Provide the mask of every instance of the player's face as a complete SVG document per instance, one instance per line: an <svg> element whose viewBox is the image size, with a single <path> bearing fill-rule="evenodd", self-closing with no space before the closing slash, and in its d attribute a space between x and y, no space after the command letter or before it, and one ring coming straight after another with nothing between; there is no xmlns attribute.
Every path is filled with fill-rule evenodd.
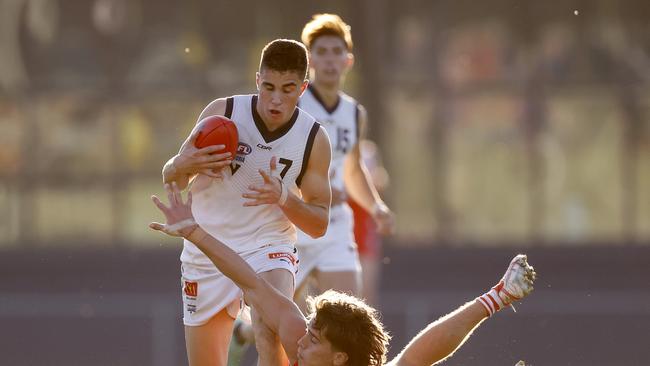
<svg viewBox="0 0 650 366"><path fill-rule="evenodd" d="M345 353L334 350L331 343L322 335L320 331L312 327L311 321L308 326L307 333L298 341L298 362L299 366L329 366L337 364L344 364L347 359Z"/></svg>
<svg viewBox="0 0 650 366"><path fill-rule="evenodd" d="M310 52L310 66L314 73L314 80L320 83L333 84L338 84L345 73L352 65L354 59L352 54L348 52L345 42L340 37L326 35L317 38L313 43Z"/></svg>
<svg viewBox="0 0 650 366"><path fill-rule="evenodd" d="M257 84L259 96L257 107L257 111L265 122L274 124L287 122L294 112L295 108L302 93L307 85L307 83L297 72L281 72L268 69L264 69L257 73Z"/></svg>

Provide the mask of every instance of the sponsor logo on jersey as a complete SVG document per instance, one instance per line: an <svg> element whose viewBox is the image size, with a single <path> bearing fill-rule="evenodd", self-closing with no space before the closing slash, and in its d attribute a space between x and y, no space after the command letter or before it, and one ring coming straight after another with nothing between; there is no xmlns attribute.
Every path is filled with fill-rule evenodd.
<svg viewBox="0 0 650 366"><path fill-rule="evenodd" d="M198 282L192 281L184 281L184 292L187 296L196 297L198 296Z"/></svg>
<svg viewBox="0 0 650 366"><path fill-rule="evenodd" d="M265 150L272 150L272 147L268 146L258 143L257 146L259 148Z"/></svg>
<svg viewBox="0 0 650 366"><path fill-rule="evenodd" d="M282 260L286 262L290 262L291 266L296 264L296 259L292 254L284 252L277 252L275 253L269 253L268 256L271 259L277 259Z"/></svg>
<svg viewBox="0 0 650 366"><path fill-rule="evenodd" d="M251 146L245 143L241 142L239 142L237 152L238 155L249 155L252 151L252 150Z"/></svg>

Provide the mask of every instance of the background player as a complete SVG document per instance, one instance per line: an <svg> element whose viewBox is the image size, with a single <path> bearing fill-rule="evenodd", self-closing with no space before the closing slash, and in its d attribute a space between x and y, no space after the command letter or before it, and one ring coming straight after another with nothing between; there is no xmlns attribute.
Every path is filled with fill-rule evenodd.
<svg viewBox="0 0 650 366"><path fill-rule="evenodd" d="M257 95L242 95L218 99L209 104L200 115L199 120L211 115L225 115L236 123L239 135L239 149L236 157L216 153L224 146L196 149L193 144L197 136L196 129L183 144L179 153L169 160L163 170L164 181L185 188L194 176L191 191L195 197L192 210L197 222L204 230L220 240L244 258L261 277L285 296L293 297L294 275L297 263L294 246L297 227L314 237L323 236L328 224L330 193L328 173L331 151L327 133L312 117L296 108L298 99L306 87L307 56L305 46L293 40L274 40L263 49L256 80L258 91ZM188 358L191 365L224 365L227 359L227 346L231 336L233 319L239 310L240 289L213 266L211 261L193 244L185 239L181 256L183 281L184 320ZM283 365L283 354L276 336L260 319L256 309L252 308L253 326L261 365Z"/></svg>
<svg viewBox="0 0 650 366"><path fill-rule="evenodd" d="M357 298L333 291L329 291L316 298L312 305L312 311L306 319L294 303L260 276L238 255L195 223L191 208L191 192L185 204L177 185L165 185L170 203L169 208L153 195L152 200L165 216L167 224L151 223L150 227L170 235L181 236L196 244L222 272L236 282L244 292L244 299L260 312L264 322L278 335L288 355L292 365L346 365L359 366L384 364L389 337L378 320L376 311ZM528 295L531 291L536 274L524 255L517 255L510 263L502 279L489 291L429 325L415 337L389 365L418 366L431 365L450 356L487 317Z"/></svg>
<svg viewBox="0 0 650 366"><path fill-rule="evenodd" d="M333 152L330 170L332 193L332 201L329 226L325 237L314 239L299 232L297 246L301 260L297 280L296 302L304 311L307 286L312 278L318 293L332 288L360 296L360 265L353 233L353 214L347 203L348 195L372 216L382 234L391 234L394 230L394 215L382 200L377 192L361 157L359 143L367 122L367 114L364 108L353 98L341 91L345 76L354 63L353 44L349 26L336 14L317 14L304 26L301 39L309 50L310 64L310 83L298 105L313 116L326 128L331 139Z"/></svg>
<svg viewBox="0 0 650 366"><path fill-rule="evenodd" d="M355 241L357 245L361 267L361 297L368 303L372 305L377 305L377 294L382 263L382 248L381 237L377 231L377 226L375 221L369 213L352 199L348 198L348 203L353 212L354 232ZM377 145L372 141L365 139L359 141L359 146L361 157L368 171L374 185L379 193L385 190L389 184L389 176L381 161Z"/></svg>

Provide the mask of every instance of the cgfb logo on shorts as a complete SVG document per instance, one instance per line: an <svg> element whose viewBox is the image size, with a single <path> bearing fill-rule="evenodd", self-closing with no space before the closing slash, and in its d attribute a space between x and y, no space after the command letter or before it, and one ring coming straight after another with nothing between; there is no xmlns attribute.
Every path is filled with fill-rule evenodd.
<svg viewBox="0 0 650 366"><path fill-rule="evenodd" d="M184 293L188 296L193 297L197 297L198 295L198 282L192 281L184 281Z"/></svg>

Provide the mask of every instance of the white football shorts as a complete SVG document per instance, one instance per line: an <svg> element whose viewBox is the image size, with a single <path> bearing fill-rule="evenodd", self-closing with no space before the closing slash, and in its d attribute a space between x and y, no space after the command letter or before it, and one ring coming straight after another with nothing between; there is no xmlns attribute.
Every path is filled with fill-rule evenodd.
<svg viewBox="0 0 650 366"><path fill-rule="evenodd" d="M197 266L183 262L181 269L181 293L183 305L183 321L185 326L199 326L206 323L221 310L226 309L231 317L236 318L242 306L242 291L236 284L213 266ZM257 274L275 269L285 269L294 275L294 282L298 263L298 259L295 248L291 245L274 245L260 248L256 250L239 254L253 269Z"/></svg>
<svg viewBox="0 0 650 366"><path fill-rule="evenodd" d="M360 272L361 270L357 246L354 239L354 234L352 228L352 220L343 219L339 219L332 217L330 221L326 235L324 237L314 240L301 240L305 234L300 233L298 242L296 246L300 260L297 274L296 275L296 286L299 287L312 271L317 270L323 272L342 272L347 271Z"/></svg>

